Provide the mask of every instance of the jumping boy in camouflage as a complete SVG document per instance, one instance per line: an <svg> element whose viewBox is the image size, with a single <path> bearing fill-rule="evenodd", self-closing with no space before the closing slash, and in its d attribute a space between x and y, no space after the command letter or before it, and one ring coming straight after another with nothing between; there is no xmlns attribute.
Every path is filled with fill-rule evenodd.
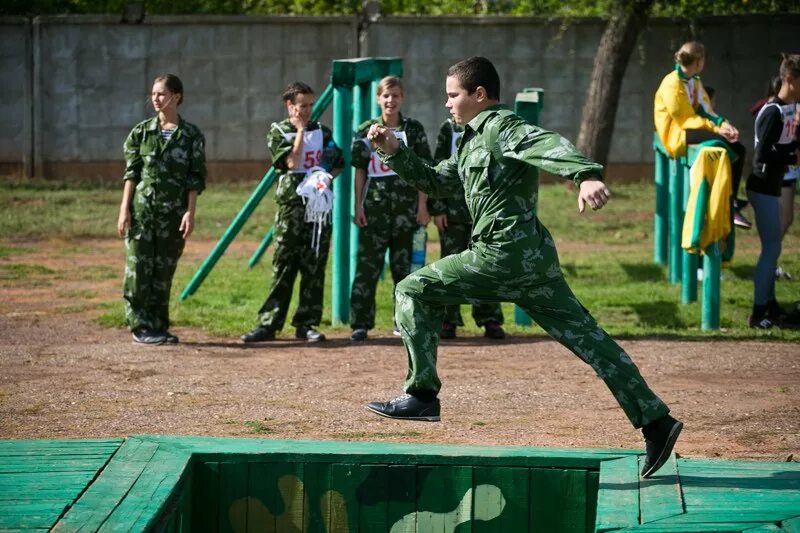
<svg viewBox="0 0 800 533"><path fill-rule="evenodd" d="M452 196L462 186L474 224L470 249L435 262L411 274L396 287L396 319L405 344L410 365L405 384L405 394L386 402L371 402L367 408L382 416L401 419L439 421L440 405L437 396L441 386L436 370L438 334L445 306L470 301L510 301L520 306L546 331L593 368L610 389L634 427L642 428L646 445L646 459L641 475L649 477L667 461L683 424L670 416L668 408L649 388L631 359L599 326L571 292L561 272L554 243L547 229L542 225L535 214L537 183L533 166L570 178L579 186L578 210L603 208L610 193L601 180L602 167L585 159L568 141L557 134L532 126L499 104L500 84L497 72L489 60L475 56L449 67L446 80L447 109L465 130L456 154L432 168L398 143L383 125L372 125L367 137L377 145L383 159L402 178L434 196Z"/></svg>
<svg viewBox="0 0 800 533"><path fill-rule="evenodd" d="M310 122L311 111L315 100L313 91L307 84L296 82L289 85L282 96L288 112L288 118L271 126L267 139L273 162L279 176L276 194L277 209L275 227L275 249L273 257L273 276L270 291L258 314L258 326L240 337L244 343L260 342L273 340L277 331L282 329L286 318L297 273L301 275L298 307L292 320L296 338L310 342L325 341L325 336L316 329L322 318L324 280L331 233L331 225L322 226L317 247L312 245L315 241L314 224L305 220L305 207L302 198L295 192L309 170L322 166L335 177L343 166L342 152L333 142L331 130L317 122Z"/></svg>

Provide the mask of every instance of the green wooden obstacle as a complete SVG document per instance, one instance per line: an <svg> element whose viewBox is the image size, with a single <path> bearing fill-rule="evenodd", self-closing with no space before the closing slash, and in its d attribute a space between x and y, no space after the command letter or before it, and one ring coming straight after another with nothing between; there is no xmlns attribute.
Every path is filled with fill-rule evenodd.
<svg viewBox="0 0 800 533"><path fill-rule="evenodd" d="M275 532L515 532L570 533L609 532L800 532L800 463L681 459L674 457L651 479L639 477L643 459L637 451L399 444L366 442L294 441L192 437L140 436L124 440L64 441L0 441L0 529L56 531Z"/></svg>

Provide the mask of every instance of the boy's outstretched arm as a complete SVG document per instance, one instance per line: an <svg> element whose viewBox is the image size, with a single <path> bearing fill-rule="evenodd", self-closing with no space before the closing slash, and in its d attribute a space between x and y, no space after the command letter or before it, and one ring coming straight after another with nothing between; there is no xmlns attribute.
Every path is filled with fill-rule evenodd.
<svg viewBox="0 0 800 533"><path fill-rule="evenodd" d="M372 124L366 136L377 148L378 153L382 160L404 181L433 197L448 197L455 196L459 191L462 185L458 176L457 163L457 155L453 154L450 159L441 162L434 167L415 154L411 149L400 144L392 132L384 126L379 124Z"/></svg>

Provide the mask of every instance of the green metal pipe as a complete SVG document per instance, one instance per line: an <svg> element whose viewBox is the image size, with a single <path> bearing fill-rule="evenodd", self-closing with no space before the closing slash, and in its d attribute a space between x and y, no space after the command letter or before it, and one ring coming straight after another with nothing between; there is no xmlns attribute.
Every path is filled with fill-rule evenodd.
<svg viewBox="0 0 800 533"><path fill-rule="evenodd" d="M653 147L654 151L655 204L653 238L654 236L654 262L659 265L666 266L668 262L668 251L669 233L668 229L669 213L669 158L663 150L658 135L654 133Z"/></svg>
<svg viewBox="0 0 800 533"><path fill-rule="evenodd" d="M681 304L687 304L697 301L697 274L699 262L697 254L692 254L681 248L682 267ZM682 197L683 215L681 218L681 236L691 189L691 182L690 169L692 161L683 157L679 166L682 172L683 186Z"/></svg>
<svg viewBox="0 0 800 533"><path fill-rule="evenodd" d="M260 260L262 256L269 246L272 241L274 233L275 226L273 225L262 240L259 246L250 259L248 265L251 270Z"/></svg>
<svg viewBox="0 0 800 533"><path fill-rule="evenodd" d="M275 181L276 173L274 168L270 168L234 219L183 291L180 297L181 302L193 294L194 294L214 267L219 259L236 236ZM318 120L332 100L333 94L333 87L329 84L316 101L311 114L311 120Z"/></svg>
<svg viewBox="0 0 800 533"><path fill-rule="evenodd" d="M332 304L331 317L333 325L346 324L349 320L350 288L349 280L350 236L352 197L351 145L352 135L353 92L351 86L337 85L334 89L333 103L334 107L334 141L342 150L344 157L344 169L334 182L334 196L332 250L333 254L332 277Z"/></svg>
<svg viewBox="0 0 800 533"><path fill-rule="evenodd" d="M683 216L682 202L683 194L682 195L683 181L682 170L677 159L669 159L669 165L670 169L669 180L669 264L668 280L672 284L677 284L681 279L682 261L681 235Z"/></svg>
<svg viewBox="0 0 800 533"><path fill-rule="evenodd" d="M719 330L720 326L720 291L721 257L719 242L714 242L706 249L703 264L704 277L703 278L703 291L701 313L701 329L704 331Z"/></svg>

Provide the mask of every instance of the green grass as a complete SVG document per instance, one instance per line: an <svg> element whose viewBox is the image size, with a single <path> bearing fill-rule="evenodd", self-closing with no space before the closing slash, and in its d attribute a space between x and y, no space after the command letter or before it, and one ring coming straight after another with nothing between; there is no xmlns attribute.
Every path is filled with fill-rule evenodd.
<svg viewBox="0 0 800 533"><path fill-rule="evenodd" d="M541 186L538 215L555 237L564 273L577 296L603 327L616 336L633 337L652 336L686 338L800 340L800 331L757 332L745 326L752 302L752 274L760 248L755 230L737 232L737 253L732 267L723 270L721 320L721 332L701 332L700 326L701 303L680 305L680 287L666 282L666 270L652 263L652 223L653 187L649 184L612 185L612 201L603 211L578 214L575 193L560 185ZM68 241L58 254L69 248L81 254L84 238L114 238L120 191L104 186L65 187L61 184L27 186L0 183L0 247L0 280L3 286L24 282L25 266L14 265L14 259L36 247L35 240L56 236ZM201 264L181 260L174 280L171 307L172 319L176 325L197 328L214 335L235 337L255 326L256 313L266 295L271 275L271 248L254 269L247 268L249 253L229 250L193 297L181 303L178 297ZM196 238L219 238L256 184L211 184L198 203ZM273 194L269 193L237 239L249 241L252 250L270 226L274 215ZM388 270L378 287L376 334L388 334L392 327L391 303L392 287ZM800 223L796 223L783 242L782 267L800 277ZM104 312L98 322L111 328L125 325L120 300L98 304ZM800 280L777 282L777 299L786 304L800 300ZM537 327L515 327L513 306L504 303L507 330L514 334L545 334ZM331 293L329 261L323 330L342 333L350 329L345 325L333 327L330 322ZM109 279L119 275L119 271L98 267L85 273L93 279ZM480 330L472 322L468 305L461 308L467 325L458 332L480 334ZM28 272L36 279L52 279L55 274L46 270ZM294 334L289 324L297 302L294 296L283 335ZM431 224L428 231L432 241L438 240ZM24 240L24 248L14 245ZM429 254L429 261L439 258Z"/></svg>

